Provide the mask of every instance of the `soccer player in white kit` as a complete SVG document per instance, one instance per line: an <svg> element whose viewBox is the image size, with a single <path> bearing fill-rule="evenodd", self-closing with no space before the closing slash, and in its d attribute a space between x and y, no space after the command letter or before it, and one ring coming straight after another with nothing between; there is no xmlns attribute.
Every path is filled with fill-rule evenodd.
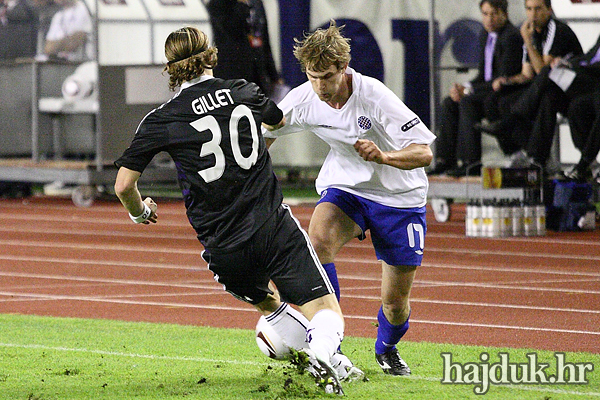
<svg viewBox="0 0 600 400"><path fill-rule="evenodd" d="M355 237L364 239L366 230L370 230L377 257L382 261L382 305L377 316L379 324L375 348L377 361L385 373L393 375L410 375L410 368L397 352L396 345L408 329L410 312L409 297L417 266L421 264L426 230L425 211L428 182L424 169L432 160L431 144L436 137L421 121L394 93L378 80L361 74L348 67L350 56L349 39L343 37L333 19L328 29L320 29L296 42L294 53L309 81L292 90L279 105L286 117L286 127L265 134L273 140L278 136L301 131L311 131L329 144L330 150L316 180L316 189L321 196L310 221L309 236L339 296L339 285L333 259L343 245Z"/></svg>

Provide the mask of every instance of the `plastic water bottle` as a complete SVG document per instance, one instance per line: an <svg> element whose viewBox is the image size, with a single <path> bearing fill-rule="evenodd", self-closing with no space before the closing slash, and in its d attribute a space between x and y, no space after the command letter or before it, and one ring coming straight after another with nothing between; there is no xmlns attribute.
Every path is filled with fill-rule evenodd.
<svg viewBox="0 0 600 400"><path fill-rule="evenodd" d="M535 208L536 228L536 234L539 236L545 236L546 234L546 212L545 205L543 204L537 204Z"/></svg>
<svg viewBox="0 0 600 400"><path fill-rule="evenodd" d="M521 236L523 233L523 208L519 199L514 199L511 204L511 208L512 230L512 236Z"/></svg>
<svg viewBox="0 0 600 400"><path fill-rule="evenodd" d="M536 207L529 202L525 202L523 206L523 232L524 236L533 236L537 234L536 221Z"/></svg>
<svg viewBox="0 0 600 400"><path fill-rule="evenodd" d="M500 237L507 237L512 235L512 225L511 210L510 205L508 199L502 199L499 204L500 222Z"/></svg>
<svg viewBox="0 0 600 400"><path fill-rule="evenodd" d="M472 236L477 237L482 236L482 207L478 199L474 203L472 210Z"/></svg>
<svg viewBox="0 0 600 400"><path fill-rule="evenodd" d="M493 232L492 229L492 213L493 213L491 201L489 200L484 200L482 206L482 211L481 216L482 222L482 226L481 237L491 237Z"/></svg>
<svg viewBox="0 0 600 400"><path fill-rule="evenodd" d="M500 212L500 207L496 199L495 199L490 202L491 213L490 211L491 217L491 226L489 236L492 237L501 237L500 230L501 223Z"/></svg>
<svg viewBox="0 0 600 400"><path fill-rule="evenodd" d="M465 233L467 237L470 237L474 236L473 233L473 214L474 200L473 202L472 200L467 203L466 207L465 226Z"/></svg>

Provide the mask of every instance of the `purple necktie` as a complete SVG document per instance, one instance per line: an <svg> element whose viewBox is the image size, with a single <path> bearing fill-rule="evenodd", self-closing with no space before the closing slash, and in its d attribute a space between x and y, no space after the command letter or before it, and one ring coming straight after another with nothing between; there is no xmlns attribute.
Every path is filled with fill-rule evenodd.
<svg viewBox="0 0 600 400"><path fill-rule="evenodd" d="M486 82L492 80L493 75L492 70L494 49L497 37L497 33L491 31L488 36L485 48L484 61L485 65L484 74L484 78Z"/></svg>
<svg viewBox="0 0 600 400"><path fill-rule="evenodd" d="M596 53L592 59L589 62L584 60L580 62L580 65L585 66L591 65L596 63L600 61L600 47L599 47L596 52Z"/></svg>
<svg viewBox="0 0 600 400"><path fill-rule="evenodd" d="M600 47L599 47L594 57L591 59L590 64L593 64L600 61Z"/></svg>

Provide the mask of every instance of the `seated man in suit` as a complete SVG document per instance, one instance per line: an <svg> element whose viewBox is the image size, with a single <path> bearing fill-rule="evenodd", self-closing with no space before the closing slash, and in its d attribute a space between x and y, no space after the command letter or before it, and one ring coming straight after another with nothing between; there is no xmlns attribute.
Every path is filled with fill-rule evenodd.
<svg viewBox="0 0 600 400"><path fill-rule="evenodd" d="M444 99L441 105L440 128L435 146L435 168L429 174L440 174L456 168L456 150L459 145L458 140L459 132L466 131L479 138L472 141L474 158L480 158L481 152L480 135L476 132L471 132L474 123L480 120L484 115L483 107L485 98L502 86L501 81L520 72L522 56L522 41L518 29L508 20L508 2L504 0L481 0L480 7L484 31L480 39L480 61L477 76L471 81L464 84L455 83L450 90L450 95Z"/></svg>
<svg viewBox="0 0 600 400"><path fill-rule="evenodd" d="M527 166L533 162L544 167L550 155L550 150L556 124L556 111L564 109L564 103L560 101L560 93L546 90L549 86L548 73L552 64L556 64L565 59L579 56L584 52L575 34L568 25L554 17L550 0L526 0L525 4L527 19L521 28L521 34L524 40L524 60L521 74L508 82L507 90L500 92L494 100L497 110L486 117L494 122L490 125L482 125L482 129L498 138L499 142L510 143L519 150L512 155L512 167Z"/></svg>

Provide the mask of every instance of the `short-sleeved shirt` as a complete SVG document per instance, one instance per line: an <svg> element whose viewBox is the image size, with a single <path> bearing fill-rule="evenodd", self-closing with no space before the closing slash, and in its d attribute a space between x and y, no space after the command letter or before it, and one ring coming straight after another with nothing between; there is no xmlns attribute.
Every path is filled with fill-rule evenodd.
<svg viewBox="0 0 600 400"><path fill-rule="evenodd" d="M130 146L114 164L142 173L157 152L165 151L171 155L176 167L178 180L181 187L189 220L203 245L209 249L233 249L246 243L252 236L281 205L282 196L260 128L262 122L272 125L281 121L283 114L273 101L264 96L257 85L243 80L225 80L204 76L183 84L181 89L171 100L152 111L142 120Z"/></svg>
<svg viewBox="0 0 600 400"><path fill-rule="evenodd" d="M51 41L55 41L60 40L77 32L85 32L88 36L88 41L83 47L72 52L64 52L58 55L71 61L81 61L93 58L90 36L92 32L92 21L87 8L82 1L77 1L74 6L62 9L55 13L53 17L48 31L46 35L46 40Z"/></svg>
<svg viewBox="0 0 600 400"><path fill-rule="evenodd" d="M583 53L581 45L577 37L570 27L565 23L552 17L541 32L534 31L533 39L535 48L542 56L547 55L555 57L576 56ZM524 46L523 58L524 62L530 62L527 50Z"/></svg>
<svg viewBox="0 0 600 400"><path fill-rule="evenodd" d="M408 108L393 92L377 79L365 76L348 67L346 72L352 75L352 94L341 109L334 109L325 102L320 100L313 90L309 81L292 90L278 105L286 116L287 125L280 129L266 134L271 137L302 131L312 131L330 146L330 150L316 180L316 187L318 194L331 186L387 206L405 208L421 207L426 204L428 181L423 167L410 170L402 170L391 166L365 161L356 151L353 146L358 138L372 140L383 151L400 150L412 144L431 144L435 137L415 113Z"/></svg>

